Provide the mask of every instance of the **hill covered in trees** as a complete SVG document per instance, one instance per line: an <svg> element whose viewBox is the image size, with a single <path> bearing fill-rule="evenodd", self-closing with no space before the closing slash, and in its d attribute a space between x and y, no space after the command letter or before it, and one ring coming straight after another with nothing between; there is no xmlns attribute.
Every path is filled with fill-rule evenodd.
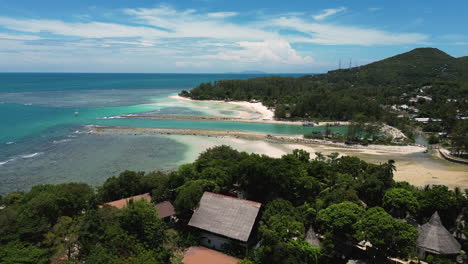
<svg viewBox="0 0 468 264"><path fill-rule="evenodd" d="M211 83L203 83L189 91L184 91L179 95L201 100L211 99L224 100L260 100L264 105L274 107L276 118L300 118L342 120L350 120L359 114L366 116L371 121L382 121L388 124L397 126L404 121L396 119L396 115L387 110L385 106L404 103L407 98L423 87L428 87L420 94L430 96L433 100L427 103L424 114L436 118L445 118L444 109L447 105L451 108L463 113L467 111L468 89L468 57L455 58L435 48L419 48L408 52L363 66L346 69L333 70L325 74L304 76L299 78L285 77L265 77L242 80L224 80Z"/></svg>
<svg viewBox="0 0 468 264"><path fill-rule="evenodd" d="M152 264L181 263L178 257L185 248L199 243L199 234L186 225L204 192L208 191L228 195L235 191L245 193L246 199L263 203L255 240L261 241L258 248L247 250L234 247L225 249L228 253L244 259L243 264L278 263L313 264L346 263L348 258L357 257L343 246L355 245L364 239L372 244L372 249L360 254L358 258L367 259L372 263L384 263L387 257L406 257L416 255L415 248L418 233L417 228L408 223L425 223L434 212L438 211L446 227L460 234L468 235L468 229L455 221L460 214L466 219L468 210L466 194L457 189L453 191L444 186L417 188L405 182L393 181L394 163L370 164L356 157L344 156L340 157L335 153L327 156L317 153L316 159L310 159L310 154L300 149L279 159L237 151L225 146L219 146L205 151L192 163L180 166L177 170L169 173L157 172L148 173L127 171L117 176L109 178L103 185L95 189L85 184L72 183L56 185L36 185L28 193L14 192L0 199L0 263L55 263L67 255L68 260L61 263L143 263ZM139 194L150 192L154 203L169 200L174 204L179 221L170 228L159 218L154 205L144 200L129 203L127 207L119 209L110 206L98 207L103 203ZM320 246L309 244L304 237L310 227L322 235ZM452 263L449 259L432 263ZM467 251L467 244L462 239L463 249Z"/></svg>

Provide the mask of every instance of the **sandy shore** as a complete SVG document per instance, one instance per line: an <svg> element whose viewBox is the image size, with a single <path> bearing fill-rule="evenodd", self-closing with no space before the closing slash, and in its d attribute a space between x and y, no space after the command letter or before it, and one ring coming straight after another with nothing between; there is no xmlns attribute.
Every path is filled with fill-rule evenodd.
<svg viewBox="0 0 468 264"><path fill-rule="evenodd" d="M173 115L135 115L123 115L117 116L121 118L150 119L160 119L181 120L204 121L230 122L252 123L275 124L300 125L304 124L301 122L292 121L270 120L249 119L217 116L195 116Z"/></svg>
<svg viewBox="0 0 468 264"><path fill-rule="evenodd" d="M268 108L261 103L260 102L254 103L243 101L227 101L229 102L218 100L195 100L177 95L174 95L169 98L181 101L200 102L207 103L224 104L228 104L238 106L246 110L247 111L239 111L239 119L254 120L274 121L274 111Z"/></svg>
<svg viewBox="0 0 468 264"><path fill-rule="evenodd" d="M426 149L415 146L385 146L381 145L361 146L348 146L344 144L327 142L315 140L303 140L300 135L291 136L273 135L241 131L213 130L180 129L144 128L122 127L112 127L90 126L90 133L101 135L156 135L168 137L189 146L190 150L184 162L192 162L200 153L208 148L223 144L228 145L239 150L276 157L280 157L285 154L291 153L293 149L303 149L309 152L314 159L314 152L320 152L326 155L335 152L345 155L355 156L372 163L383 163L391 159L395 160L397 169L394 178L398 181L407 181L416 186L422 187L429 184L443 184L452 188L457 187L468 188L468 172L466 165L452 163L439 157L437 151L432 154L421 153Z"/></svg>
<svg viewBox="0 0 468 264"><path fill-rule="evenodd" d="M91 132L89 133L101 135L139 135L150 134L173 135L189 135L200 136L223 137L232 137L253 140L262 140L275 143L299 144L328 146L337 150L344 149L353 150L364 154L375 155L400 154L420 153L425 151L425 148L417 146L399 146L377 145L362 146L360 145L347 145L343 143L326 141L324 140L306 139L301 135L276 135L237 130L217 130L195 129L180 129L158 128L121 127L105 126L89 126Z"/></svg>

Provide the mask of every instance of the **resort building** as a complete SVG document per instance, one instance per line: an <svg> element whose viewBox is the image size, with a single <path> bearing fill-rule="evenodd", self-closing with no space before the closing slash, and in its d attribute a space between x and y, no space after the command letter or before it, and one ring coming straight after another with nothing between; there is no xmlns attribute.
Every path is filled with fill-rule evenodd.
<svg viewBox="0 0 468 264"><path fill-rule="evenodd" d="M186 252L182 261L185 264L235 264L241 260L224 254L217 251L213 250L203 247L195 246L197 247L190 247Z"/></svg>
<svg viewBox="0 0 468 264"><path fill-rule="evenodd" d="M149 193L145 193L145 194L138 195L122 199L106 203L105 204L105 205L109 205L115 207L119 209L121 209L127 206L130 200L136 201L139 200L145 200L149 202L151 202L151 197Z"/></svg>
<svg viewBox="0 0 468 264"><path fill-rule="evenodd" d="M170 201L165 201L155 205L156 210L157 209L159 217L167 222L172 222L175 214L175 211L173 206ZM151 203L151 196L148 192L144 194L138 195L118 200L106 203L104 204L107 205L112 206L121 209L127 206L130 201L131 200L135 201L140 200L145 200ZM102 205L99 207L103 207Z"/></svg>
<svg viewBox="0 0 468 264"><path fill-rule="evenodd" d="M261 205L261 203L213 193L209 192L205 192L200 201L199 206L194 212L188 224L190 226L198 229L202 232L201 239L201 244L214 249L223 250L225 245L234 243L244 247L248 247L254 243L252 234Z"/></svg>
<svg viewBox="0 0 468 264"><path fill-rule="evenodd" d="M175 219L175 210L171 202L167 201L163 201L165 202L161 202L155 205L156 210L157 208L158 216L166 222L168 222L173 223Z"/></svg>
<svg viewBox="0 0 468 264"><path fill-rule="evenodd" d="M427 253L431 254L442 255L456 255L460 253L461 247L460 243L456 240L453 236L443 225L439 216L437 212L435 212L430 219L429 222L421 226L419 232L419 236L417 242L417 247L419 256L424 258Z"/></svg>

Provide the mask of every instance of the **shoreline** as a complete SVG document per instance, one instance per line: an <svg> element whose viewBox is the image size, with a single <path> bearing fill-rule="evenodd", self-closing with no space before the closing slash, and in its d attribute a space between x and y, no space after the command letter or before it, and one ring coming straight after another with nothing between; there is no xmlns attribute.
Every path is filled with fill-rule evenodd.
<svg viewBox="0 0 468 264"><path fill-rule="evenodd" d="M181 101L200 102L204 103L225 104L229 104L241 107L249 111L246 112L254 113L261 116L259 117L254 117L244 112L245 113L240 112L239 118L242 119L262 121L274 121L274 111L270 109L265 106L260 102L256 103L253 103L245 101L233 101L211 100L196 100L189 98L184 97L177 95L172 95L174 96L169 96L169 98Z"/></svg>
<svg viewBox="0 0 468 264"><path fill-rule="evenodd" d="M365 154L374 155L397 154L404 154L421 153L425 151L425 148L417 146L402 146L372 145L365 146L357 145L346 145L345 143L335 142L325 140L307 139L302 136L304 135L279 135L256 132L252 132L237 130L219 130L197 129L152 128L136 127L114 126L101 126L91 125L87 127L91 130L87 133L99 135L146 135L150 134L171 135L189 135L196 136L219 137L229 137L240 138L250 140L262 140L268 142L283 144L294 144L317 145L332 147L344 150L357 150Z"/></svg>
<svg viewBox="0 0 468 264"><path fill-rule="evenodd" d="M335 152L341 155L355 156L368 162L376 164L384 163L391 159L396 161L397 169L394 174L394 180L399 181L406 181L421 188L427 185L446 185L450 188L460 187L468 188L468 172L464 169L466 165L453 163L443 159L437 151L430 154L422 153L426 148L414 146L388 146L382 145L360 146L353 146L325 141L304 139L299 135L270 135L262 133L233 130L208 130L186 129L151 128L88 126L89 134L105 136L119 135L128 136L146 136L151 135L168 137L191 147L183 163L191 162L202 152L207 148L223 144L230 146L235 149L279 158L283 155L290 153L294 149L302 149L310 153L312 159L317 151L325 155Z"/></svg>
<svg viewBox="0 0 468 264"><path fill-rule="evenodd" d="M215 116L201 116L179 115L150 115L152 116L144 115L133 115L122 115L118 116L119 118L140 119L164 119L181 120L204 121L230 122L247 123L275 124L295 125L302 126L304 122L298 121L291 121L269 120L247 119L233 117Z"/></svg>
<svg viewBox="0 0 468 264"><path fill-rule="evenodd" d="M259 123L283 124L298 125L302 125L308 121L300 121L278 120L274 119L274 111L271 109L265 106L260 102L253 103L246 101L234 101L212 100L197 100L177 95L173 95L168 98L182 101L195 102L206 103L223 104L227 104L239 106L250 111L261 115L261 118L254 118L245 114L243 116L241 113L240 117L235 118L231 117L225 117L243 121L241 122L250 121L256 121ZM324 126L328 124L332 125L333 124L345 125L349 125L350 122L346 121L322 121L318 122L317 126Z"/></svg>

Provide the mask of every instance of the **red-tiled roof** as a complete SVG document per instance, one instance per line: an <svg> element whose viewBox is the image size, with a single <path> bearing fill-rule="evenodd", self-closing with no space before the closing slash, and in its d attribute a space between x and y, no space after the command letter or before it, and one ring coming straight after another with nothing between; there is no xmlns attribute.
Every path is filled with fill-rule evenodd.
<svg viewBox="0 0 468 264"><path fill-rule="evenodd" d="M163 218L174 215L175 213L175 211L173 206L170 201L165 201L155 205L156 210L157 209L159 217L162 218Z"/></svg>
<svg viewBox="0 0 468 264"><path fill-rule="evenodd" d="M213 250L203 247L197 247L190 247L186 252L182 261L185 264L235 264L241 260L224 254L217 251Z"/></svg>
<svg viewBox="0 0 468 264"><path fill-rule="evenodd" d="M151 202L151 197L149 193L145 193L145 194L138 195L123 199L114 201L105 204L121 209L127 206L128 202L131 200L146 200L149 202Z"/></svg>

